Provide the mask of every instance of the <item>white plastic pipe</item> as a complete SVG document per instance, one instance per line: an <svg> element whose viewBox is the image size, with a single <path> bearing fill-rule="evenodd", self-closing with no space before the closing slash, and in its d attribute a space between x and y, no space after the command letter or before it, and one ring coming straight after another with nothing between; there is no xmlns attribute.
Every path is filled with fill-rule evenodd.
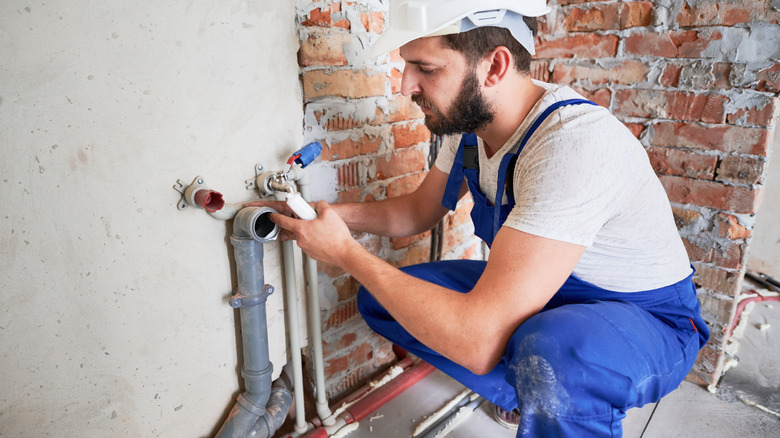
<svg viewBox="0 0 780 438"><path fill-rule="evenodd" d="M308 313L309 318L310 342L312 346L312 357L314 365L316 396L316 406L318 415L325 426L330 426L335 423L326 398L323 351L322 350L321 322L319 298L317 265L315 260L304 253L304 271L307 287L309 308ZM304 201L311 202L309 173L298 168L295 175L300 193Z"/></svg>
<svg viewBox="0 0 780 438"><path fill-rule="evenodd" d="M297 288L294 265L294 249L292 241L286 241L282 243L283 255L285 292L289 330L290 352L293 374L293 386L295 405L295 423L294 428L297 433L302 434L306 432L308 428L306 422L304 402L303 381L303 373L301 355L301 346L299 329L297 295Z"/></svg>

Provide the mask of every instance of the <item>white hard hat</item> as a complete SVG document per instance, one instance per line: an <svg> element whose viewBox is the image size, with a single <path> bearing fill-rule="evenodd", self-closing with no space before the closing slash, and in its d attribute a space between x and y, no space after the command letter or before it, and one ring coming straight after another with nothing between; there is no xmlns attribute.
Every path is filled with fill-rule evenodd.
<svg viewBox="0 0 780 438"><path fill-rule="evenodd" d="M522 19L523 16L536 17L547 14L550 10L545 0L390 0L389 15L389 25L373 46L370 57L379 56L420 37L452 34L466 31L483 26L490 26L508 28L512 34L531 54L535 53L531 31Z"/></svg>

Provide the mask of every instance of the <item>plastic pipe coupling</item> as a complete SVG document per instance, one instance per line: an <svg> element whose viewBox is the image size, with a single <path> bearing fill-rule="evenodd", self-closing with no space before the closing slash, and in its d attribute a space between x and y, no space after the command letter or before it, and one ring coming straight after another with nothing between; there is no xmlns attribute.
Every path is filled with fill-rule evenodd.
<svg viewBox="0 0 780 438"><path fill-rule="evenodd" d="M206 186L202 177L196 177L192 184L186 187L183 193L183 196L187 203L199 206L211 213L221 210L225 206L225 202L221 193L210 189Z"/></svg>
<svg viewBox="0 0 780 438"><path fill-rule="evenodd" d="M266 242L274 240L278 237L280 230L279 226L270 220L270 213L277 213L277 211L268 207L246 207L239 211L234 220L234 229L241 230L243 234L259 242Z"/></svg>

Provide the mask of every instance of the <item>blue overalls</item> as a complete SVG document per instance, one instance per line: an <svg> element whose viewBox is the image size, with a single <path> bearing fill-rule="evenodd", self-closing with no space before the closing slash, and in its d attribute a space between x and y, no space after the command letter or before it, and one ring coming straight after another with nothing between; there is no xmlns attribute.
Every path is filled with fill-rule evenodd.
<svg viewBox="0 0 780 438"><path fill-rule="evenodd" d="M476 375L432 350L414 338L362 287L358 294L358 307L364 319L373 330L448 374L504 410L519 408L521 415L517 436L542 437L622 436L622 420L627 409L656 401L676 388L693 365L699 350L709 339L709 330L702 319L691 275L682 281L656 290L628 293L613 292L598 287L571 275L541 311L524 322L509 340L503 360L487 375ZM500 166L495 206L480 190L477 169L463 166L464 147L476 147L476 135L463 135L441 205L454 210L465 174L475 204L472 213L476 234L489 244L514 205L513 192L507 189L509 204L501 205L507 169L544 119L562 105L593 104L583 99L557 102L540 115L525 134L516 153L505 155ZM468 260L452 260L415 265L402 269L408 274L462 293L470 292L483 272L487 262Z"/></svg>

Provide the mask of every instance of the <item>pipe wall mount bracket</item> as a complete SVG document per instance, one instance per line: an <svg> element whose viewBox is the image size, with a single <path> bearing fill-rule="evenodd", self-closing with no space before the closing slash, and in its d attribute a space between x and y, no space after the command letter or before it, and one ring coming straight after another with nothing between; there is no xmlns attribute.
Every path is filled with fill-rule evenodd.
<svg viewBox="0 0 780 438"><path fill-rule="evenodd" d="M184 210L190 205L195 205L203 208L212 213L220 210L225 206L225 202L221 193L212 190L207 187L202 176L196 176L191 184L187 185L179 179L172 187L181 194L181 198L177 205L178 210Z"/></svg>
<svg viewBox="0 0 780 438"><path fill-rule="evenodd" d="M243 295L237 291L233 296L232 294L230 304L232 308L250 307L255 306L264 303L267 299L267 297L271 295L275 290L273 286L266 284L264 290L264 294L248 297Z"/></svg>

